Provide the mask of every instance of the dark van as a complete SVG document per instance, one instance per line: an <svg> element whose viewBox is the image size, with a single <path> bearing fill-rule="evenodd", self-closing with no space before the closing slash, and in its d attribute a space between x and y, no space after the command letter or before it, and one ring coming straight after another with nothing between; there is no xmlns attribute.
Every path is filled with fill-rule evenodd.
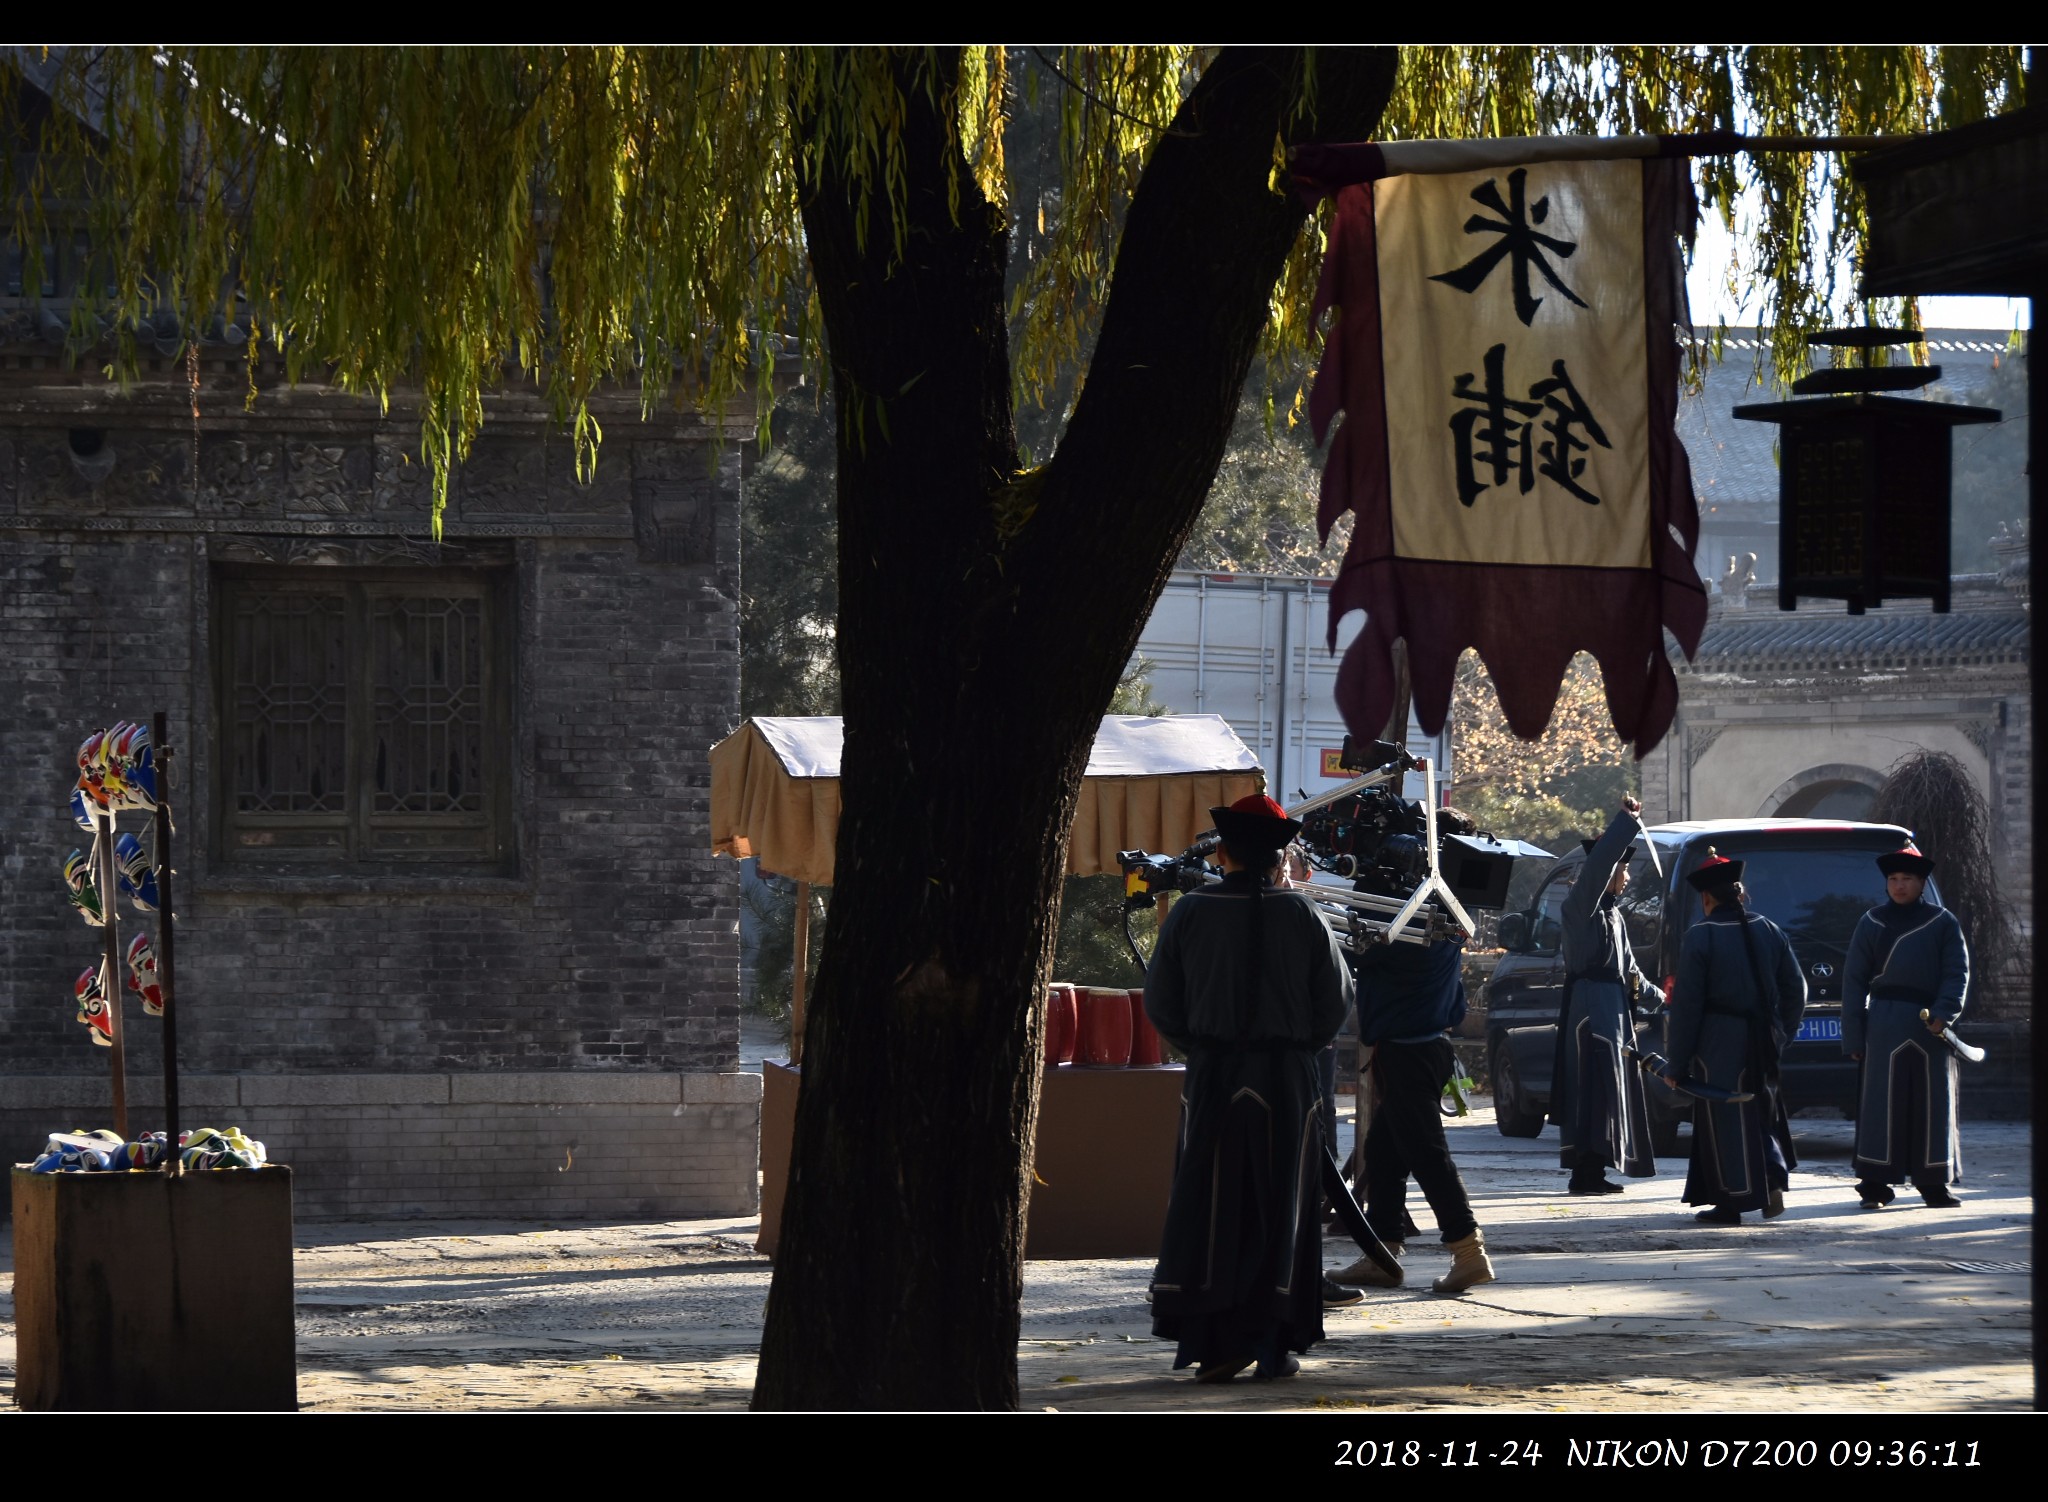
<svg viewBox="0 0 2048 1502"><path fill-rule="evenodd" d="M1851 934L1862 914L1886 898L1875 856L1901 847L1908 833L1897 826L1801 819L1760 819L1666 823L1647 829L1663 874L1660 880L1647 852L1638 853L1622 903L1625 925L1642 970L1670 988L1683 935L1701 913L1699 897L1682 879L1705 859L1708 849L1744 862L1751 907L1785 930L1807 979L1808 1003L1801 1026L1781 1064L1788 1111L1811 1105L1836 1106L1853 1118L1857 1102L1857 1068L1841 1052L1841 972ZM1576 850L1547 870L1528 909L1502 917L1499 933L1506 952L1486 986L1487 1039L1498 1129L1507 1136L1537 1137L1546 1119L1564 974L1559 940L1561 908L1584 860ZM1655 1149L1661 1157L1679 1153L1679 1123L1691 1120L1689 1102L1649 1076L1648 1103ZM1658 1037L1643 1040L1662 1051Z"/></svg>

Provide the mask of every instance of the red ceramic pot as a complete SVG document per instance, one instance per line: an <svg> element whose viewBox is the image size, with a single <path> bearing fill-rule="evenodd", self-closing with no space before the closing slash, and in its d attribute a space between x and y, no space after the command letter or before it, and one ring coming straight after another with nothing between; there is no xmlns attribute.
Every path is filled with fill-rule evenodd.
<svg viewBox="0 0 2048 1502"><path fill-rule="evenodd" d="M1125 1067L1130 1063L1132 1038L1129 994L1123 989L1088 988L1081 999L1081 1046L1076 1061L1099 1067Z"/></svg>
<svg viewBox="0 0 2048 1502"><path fill-rule="evenodd" d="M1073 1062L1075 1055L1079 1026L1076 988L1070 985L1058 984L1051 987L1048 1000L1045 1051L1047 1065Z"/></svg>
<svg viewBox="0 0 2048 1502"><path fill-rule="evenodd" d="M1129 1063L1133 1067L1154 1067L1164 1063L1160 1039L1144 1010L1144 990L1140 988L1128 992L1132 1024L1132 1044Z"/></svg>

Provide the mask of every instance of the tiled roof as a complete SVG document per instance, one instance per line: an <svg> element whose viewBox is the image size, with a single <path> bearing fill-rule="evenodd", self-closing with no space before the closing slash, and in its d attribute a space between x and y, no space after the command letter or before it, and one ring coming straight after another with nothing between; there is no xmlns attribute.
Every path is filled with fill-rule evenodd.
<svg viewBox="0 0 2048 1502"><path fill-rule="evenodd" d="M1774 453L1778 429L1772 424L1737 420L1730 415L1734 405L1787 400L1790 394L1770 376L1768 360L1754 329L1731 330L1722 361L1703 360L1703 387L1699 393L1681 392L1676 427L1691 462L1695 493L1703 511L1718 503L1777 503L1778 471ZM2003 338L1991 330L1928 330L1929 360L1943 367L1943 378L1924 390L1951 400L1984 404L1979 392L1994 368L1992 361L2007 354Z"/></svg>
<svg viewBox="0 0 2048 1502"><path fill-rule="evenodd" d="M1984 607L1934 615L1924 602L1914 601L1857 616L1835 609L1802 605L1797 612L1778 611L1774 592L1757 591L1744 611L1718 613L1710 620L1690 668L1673 657L1679 672L1719 671L1736 665L1795 669L1849 667L1861 670L1928 665L1975 666L2026 662L2029 637L2029 615L2014 601L1986 600Z"/></svg>

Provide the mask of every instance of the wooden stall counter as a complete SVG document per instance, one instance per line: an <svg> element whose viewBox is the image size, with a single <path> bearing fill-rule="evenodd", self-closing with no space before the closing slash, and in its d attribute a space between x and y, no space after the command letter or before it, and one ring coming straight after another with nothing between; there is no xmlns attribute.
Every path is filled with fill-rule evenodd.
<svg viewBox="0 0 2048 1502"><path fill-rule="evenodd" d="M1171 1185L1184 1074L1183 1067L1097 1068L1062 1065L1045 1070L1035 1160L1025 1247L1026 1259L1149 1258L1158 1254ZM761 1227L756 1249L774 1256L791 1152L799 1070L788 1063L765 1061L761 1143L763 1173Z"/></svg>

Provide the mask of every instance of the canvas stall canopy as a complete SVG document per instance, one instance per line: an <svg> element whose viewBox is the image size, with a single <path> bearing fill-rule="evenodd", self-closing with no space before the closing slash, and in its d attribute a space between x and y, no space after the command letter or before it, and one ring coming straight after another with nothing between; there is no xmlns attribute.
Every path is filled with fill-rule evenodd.
<svg viewBox="0 0 2048 1502"><path fill-rule="evenodd" d="M1212 826L1208 809L1263 790L1264 776L1253 755L1221 716L1196 714L1165 717L1105 716L1090 753L1068 851L1069 876L1116 873L1119 849L1179 852ZM740 858L757 857L765 870L813 885L830 885L840 807L838 778L843 734L839 717L758 717L711 749L713 850Z"/></svg>

